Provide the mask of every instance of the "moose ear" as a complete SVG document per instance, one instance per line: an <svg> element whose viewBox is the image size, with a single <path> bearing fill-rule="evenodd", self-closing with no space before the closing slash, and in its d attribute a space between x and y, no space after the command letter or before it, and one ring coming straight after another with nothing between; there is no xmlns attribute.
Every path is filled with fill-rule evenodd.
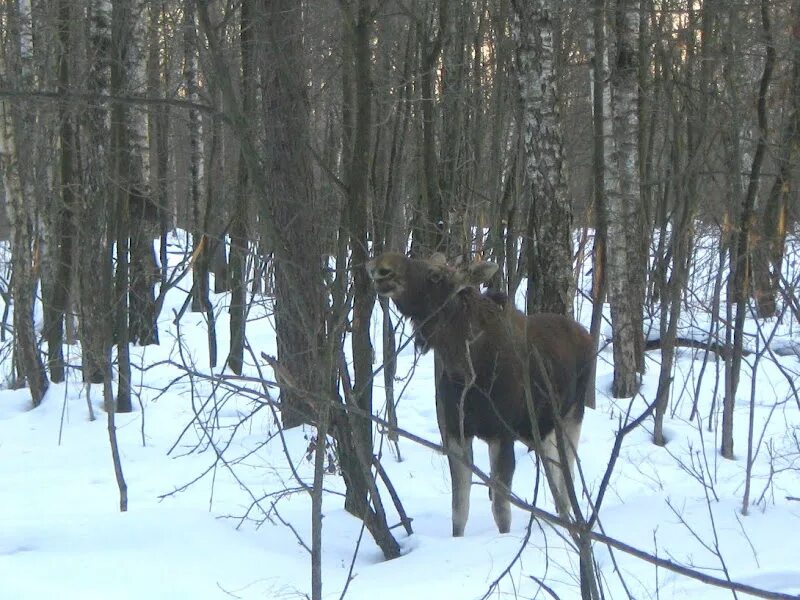
<svg viewBox="0 0 800 600"><path fill-rule="evenodd" d="M487 283L495 274L499 268L496 263L479 261L470 264L458 270L456 277L459 289L462 289L475 286L479 286L483 283Z"/></svg>
<svg viewBox="0 0 800 600"><path fill-rule="evenodd" d="M499 267L496 263L480 261L470 264L467 268L467 278L468 282L474 285L477 285L488 282L495 274Z"/></svg>

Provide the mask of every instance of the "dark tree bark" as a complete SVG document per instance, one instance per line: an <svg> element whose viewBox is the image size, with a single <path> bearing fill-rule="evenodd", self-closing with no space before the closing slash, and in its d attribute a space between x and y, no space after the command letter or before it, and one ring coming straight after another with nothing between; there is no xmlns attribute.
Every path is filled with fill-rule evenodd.
<svg viewBox="0 0 800 600"><path fill-rule="evenodd" d="M167 104L149 107L148 129L151 150L150 155L150 181L151 199L155 213L155 223L150 227L154 237L159 237L159 251L156 278L162 285L166 284L168 271L167 235L173 216L169 202L168 187L170 152L170 111ZM169 42L161 36L166 17L166 1L162 1L149 3L149 16L150 20L147 65L147 95L152 98L167 98L171 94L173 77L169 63L165 60L162 68L162 58L169 50ZM158 333L156 313L154 322L156 338ZM160 307L156 307L156 312L160 311Z"/></svg>
<svg viewBox="0 0 800 600"><path fill-rule="evenodd" d="M42 402L49 385L45 368L40 356L34 326L33 313L36 283L33 248L35 198L32 189L31 176L27 161L20 158L32 156L31 142L19 133L32 131L31 115L21 105L4 99L0 104L0 163L3 169L6 200L11 228L12 272L11 295L14 305L13 321L14 329L14 359L19 373L27 382L31 392L33 405L37 406ZM29 20L21 17L16 0L9 0L6 4L6 21L8 38L5 50L3 75L13 88L22 89L32 84L31 55L32 37Z"/></svg>
<svg viewBox="0 0 800 600"><path fill-rule="evenodd" d="M116 399L116 409L119 413L132 411L131 387L129 308L129 272L130 198L132 181L130 177L131 159L127 108L122 102L114 102L111 106L110 137L111 181L115 182L113 189L113 224L116 241L116 266L114 282L114 338L117 348L118 385ZM112 4L111 21L111 65L110 90L112 95L121 95L125 90L127 70L126 66L132 33L131 26L133 16L130 3L125 0L114 0Z"/></svg>
<svg viewBox="0 0 800 600"><path fill-rule="evenodd" d="M86 139L82 153L85 184L78 212L79 265L79 330L82 352L83 382L88 383L102 383L106 374L110 377L110 366L105 363L110 356L111 338L111 262L108 229L108 188L110 163L108 153L109 130L107 125L108 111L105 105L94 104L84 113L81 124ZM99 95L109 95L111 9L108 0L93 0L88 6L89 37L87 63L89 67L88 89Z"/></svg>
<svg viewBox="0 0 800 600"><path fill-rule="evenodd" d="M416 25L419 48L419 95L421 123L421 133L419 201L412 234L412 254L426 256L436 251L442 250L445 239L445 219L439 182L439 159L436 145L435 94L437 65L442 49L449 12L449 0L438 0L438 28L432 39L428 30L427 15L418 19Z"/></svg>
<svg viewBox="0 0 800 600"><path fill-rule="evenodd" d="M588 50L591 57L592 123L593 133L592 156L593 206L595 233L592 254L592 312L590 330L596 352L600 339L603 311L607 288L606 275L607 221L606 190L605 176L606 168L606 156L610 156L611 152L605 150L610 141L606 139L605 132L609 107L606 102L606 84L607 70L605 62L606 52L605 13L604 0L593 0L592 9L592 34L590 38L593 47ZM595 408L595 386L589 386L586 403L590 407ZM594 373L589 380L595 381ZM592 368L596 370L596 360Z"/></svg>
<svg viewBox="0 0 800 600"><path fill-rule="evenodd" d="M42 402L49 385L45 368L40 356L34 326L33 314L35 281L33 266L33 230L31 217L26 206L30 195L25 193L21 184L19 174L12 172L18 169L14 140L6 122L3 144L0 154L5 172L6 197L10 214L9 219L12 230L12 275L11 296L13 298L14 354L19 373L26 380L31 392L33 407L38 406Z"/></svg>
<svg viewBox="0 0 800 600"><path fill-rule="evenodd" d="M226 363L235 374L242 374L244 345L246 326L246 264L248 240L247 235L247 226L250 185L247 168L246 158L240 154L238 168L237 187L231 217L231 242L229 268L231 295L230 308L230 349ZM254 114L256 85L254 58L255 54L253 28L254 0L242 0L240 12L240 29L239 38L241 57L241 93L243 114L248 116Z"/></svg>
<svg viewBox="0 0 800 600"><path fill-rule="evenodd" d="M203 229L205 213L201 196L201 183L204 174L203 161L204 151L201 116L197 108L191 107L188 111L188 132L190 143L189 168L189 213L191 217L192 245L192 272L193 276L191 310L195 312L206 312L210 310L209 291L209 258L207 234ZM184 61L183 74L187 97L193 103L199 103L198 62L198 54L195 14L195 0L185 0L183 27L184 43Z"/></svg>
<svg viewBox="0 0 800 600"><path fill-rule="evenodd" d="M727 300L735 303L736 310L733 331L733 342L732 355L729 366L726 370L726 390L723 408L723 425L721 451L723 457L733 460L733 414L742 361L744 340L744 324L749 296L748 289L748 280L750 276L750 232L762 167L767 147L768 126L767 103L767 95L772 78L775 56L768 0L761 0L760 6L762 30L766 53L757 98L757 141L748 180L747 190L743 198L735 241L731 255L732 287L733 297Z"/></svg>
<svg viewBox="0 0 800 600"><path fill-rule="evenodd" d="M73 243L76 234L74 221L75 193L79 184L75 167L75 157L76 143L73 123L74 115L69 105L63 102L59 107L59 134L60 148L59 165L61 202L54 202L51 219L57 247L49 249L56 258L50 297L44 300L45 322L43 337L48 341L48 367L52 381L56 383L63 382L65 377L63 351L64 318L66 314L72 275ZM73 3L66 0L60 0L58 8L58 33L59 45L58 68L58 91L64 95L70 90L70 65L72 44L70 30Z"/></svg>
<svg viewBox="0 0 800 600"><path fill-rule="evenodd" d="M668 404L677 338L677 326L681 311L681 298L688 278L693 224L699 208L697 198L708 129L708 96L705 92L709 84L710 70L708 57L710 22L708 6L704 5L702 10L689 12L689 40L700 40L699 53L696 42L686 44L686 60L683 66L683 79L675 82L670 87L674 95L680 90L688 90L679 98L668 98L674 130L671 145L671 164L670 171L673 175L674 205L671 218L672 227L669 236L669 246L661 260L662 264L663 292L661 299L661 324L660 328L661 362L654 421L654 444L663 445L667 443L663 430L663 422ZM670 63L663 66L662 71L669 74L681 72ZM671 275L667 280L666 271L671 261ZM667 239L666 222L661 235ZM685 142L686 153L680 151ZM667 210L665 198L663 211Z"/></svg>
<svg viewBox="0 0 800 600"><path fill-rule="evenodd" d="M372 370L373 350L370 334L370 323L375 300L375 294L366 270L368 256L368 186L370 139L372 120L372 82L369 41L370 31L370 8L368 0L359 0L350 7L354 15L346 14L345 27L347 34L344 71L350 75L345 77L344 86L351 82L353 93L345 92L345 103L352 103L344 113L350 116L349 122L344 122L346 160L347 198L353 293L353 314L351 332L354 377L353 386L353 399L358 407L371 415L373 382ZM359 419L352 422L356 451L365 453L361 462L372 454L372 423L365 419ZM366 503L367 487L348 485L345 507L360 516ZM355 464L346 470L353 472L360 470L360 465ZM341 460L356 460L356 456L344 456ZM365 462L371 465L371 459Z"/></svg>
<svg viewBox="0 0 800 600"><path fill-rule="evenodd" d="M309 117L302 43L302 27L300 6L290 0L264 0L264 54L262 65L262 89L267 142L265 163L268 188L261 214L262 219L271 219L282 236L282 240L269 236L275 243L275 318L279 361L297 383L298 389L309 392L305 395L287 387L281 389L283 426L291 427L311 421L316 411L307 398L319 396L327 381L323 354L325 330L325 303L320 225L316 218L317 207L309 151Z"/></svg>
<svg viewBox="0 0 800 600"><path fill-rule="evenodd" d="M776 316L778 295L785 251L787 231L791 230L789 205L791 192L796 186L795 166L800 145L800 1L793 0L790 14L793 45L790 50L791 72L779 145L774 151L777 165L777 174L758 216L758 234L753 254L753 293L756 300L757 312L761 318Z"/></svg>

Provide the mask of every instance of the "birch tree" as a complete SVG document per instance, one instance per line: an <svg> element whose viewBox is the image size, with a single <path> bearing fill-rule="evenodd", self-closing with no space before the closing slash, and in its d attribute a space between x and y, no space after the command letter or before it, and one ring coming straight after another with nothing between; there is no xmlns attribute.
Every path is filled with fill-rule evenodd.
<svg viewBox="0 0 800 600"><path fill-rule="evenodd" d="M636 213L640 204L640 191L638 149L638 66L639 0L616 0L613 5L614 43L610 74L613 153L606 159L607 239L607 267L606 274L612 322L614 369L612 392L615 397L630 397L636 392L638 385L636 350L636 337L643 333L636 330L636 311L642 311L631 282L629 246L637 242L634 232Z"/></svg>
<svg viewBox="0 0 800 600"><path fill-rule="evenodd" d="M199 101L199 85L197 35L195 8L196 0L185 0L183 25L184 49L183 75L186 96L191 104L188 110L189 160L189 188L187 213L191 215L191 225L193 249L193 259L192 310L198 312L209 311L209 281L204 238L201 193L204 174L204 149L202 123L199 111L195 107Z"/></svg>
<svg viewBox="0 0 800 600"><path fill-rule="evenodd" d="M572 214L563 166L563 136L558 104L558 89L556 33L561 28L557 9L559 4L554 0L516 0L514 4L516 16L520 88L522 99L527 201L528 209L528 312L554 312L562 314L571 314L574 293L571 232Z"/></svg>
<svg viewBox="0 0 800 600"><path fill-rule="evenodd" d="M153 242L158 222L158 210L153 198L151 182L150 135L150 121L155 119L155 112L145 110L140 107L131 107L127 112L126 132L129 146L128 191L131 226L130 233L130 342L146 345L158 343L158 331L156 322L154 284L158 278L157 264ZM131 3L130 39L125 64L127 94L133 97L142 97L147 89L147 63L148 25L153 22L148 12L158 12L158 4L136 0Z"/></svg>

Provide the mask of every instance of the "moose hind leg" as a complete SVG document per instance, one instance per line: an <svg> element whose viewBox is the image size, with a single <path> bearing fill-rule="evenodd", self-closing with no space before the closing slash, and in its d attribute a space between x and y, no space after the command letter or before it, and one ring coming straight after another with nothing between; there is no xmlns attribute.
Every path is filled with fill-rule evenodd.
<svg viewBox="0 0 800 600"><path fill-rule="evenodd" d="M461 440L456 436L449 436L445 443L448 454L448 461L451 478L452 500L452 536L461 537L464 533L469 513L470 495L471 488L473 456L472 449L472 437Z"/></svg>
<svg viewBox="0 0 800 600"><path fill-rule="evenodd" d="M571 502L569 496L569 486L572 482L582 424L582 419L570 413L563 419L563 440L567 463L566 470L562 468L557 444L557 434L555 429L543 440L543 461L545 465L545 470L553 492L557 510L562 517L567 517L570 512Z"/></svg>
<svg viewBox="0 0 800 600"><path fill-rule="evenodd" d="M492 501L492 513L497 526L500 533L508 533L510 529L511 519L510 503L508 493L510 491L515 467L514 440L493 440L488 442L491 473L491 480L490 497Z"/></svg>

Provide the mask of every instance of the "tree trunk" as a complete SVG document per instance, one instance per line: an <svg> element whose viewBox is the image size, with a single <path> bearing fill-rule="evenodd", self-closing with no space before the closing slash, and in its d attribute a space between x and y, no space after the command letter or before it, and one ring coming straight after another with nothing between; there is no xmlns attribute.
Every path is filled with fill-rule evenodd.
<svg viewBox="0 0 800 600"><path fill-rule="evenodd" d="M354 22L346 22L345 27L350 33L349 38L352 50L344 54L352 60L345 63L344 70L351 72L351 76L344 79L351 79L354 93L345 95L346 101L349 97L354 104L347 112L351 117L350 122L344 124L346 132L345 139L350 144L344 148L350 154L346 162L348 195L347 199L353 287L353 313L351 334L354 378L353 385L354 390L353 399L358 407L368 414L372 413L372 397L373 383L372 368L374 353L370 335L370 325L375 299L375 293L366 270L366 264L369 259L368 248L368 185L370 140L372 120L372 83L369 41L370 31L369 0L359 0L356 5L357 16ZM359 417L353 422L355 443L363 447L366 456L372 456L372 422ZM352 512L366 502L367 488L357 489L348 485L345 507Z"/></svg>
<svg viewBox="0 0 800 600"><path fill-rule="evenodd" d="M612 394L616 397L629 397L634 395L638 388L636 350L637 346L636 337L642 335L641 330L636 331L636 323L641 321L635 313L643 309L638 303L630 281L629 245L636 244L637 237L631 234L636 225L633 219L640 204L638 154L638 58L639 0L617 0L615 5L616 37L611 73L611 106L614 148L613 156L607 157L608 172L606 177L608 237L606 273L612 321L614 368Z"/></svg>
<svg viewBox="0 0 800 600"><path fill-rule="evenodd" d="M5 196L9 213L12 236L12 272L11 297L13 298L14 354L19 373L26 380L31 392L33 407L38 406L44 398L49 384L44 365L40 357L34 326L33 316L35 281L33 265L32 237L33 231L30 209L32 204L30 192L25 193L19 172L19 164L15 142L10 103L4 101L0 107L3 118L2 140L0 140L0 159L4 170Z"/></svg>
<svg viewBox="0 0 800 600"><path fill-rule="evenodd" d="M419 83L421 127L421 153L419 167L419 200L418 211L414 218L415 223L412 239L412 254L426 256L443 249L445 226L445 220L439 183L439 161L436 147L435 96L437 65L441 52L444 36L444 31L447 26L448 0L440 0L438 7L439 19L439 31L432 41L429 36L428 25L421 18L417 23L420 59Z"/></svg>
<svg viewBox="0 0 800 600"><path fill-rule="evenodd" d="M130 148L131 141L128 129L128 109L121 101L111 104L111 179L114 183L112 196L113 200L112 222L115 228L117 265L114 280L114 340L117 346L117 392L116 411L129 413L133 408L131 404L131 382L130 337L128 304L129 282L129 269L128 256L130 229L130 200L132 181L130 176L132 160ZM128 54L131 50L132 22L134 13L131 4L126 0L113 0L111 7L111 95L122 95L125 91L125 81L129 73L127 68Z"/></svg>
<svg viewBox="0 0 800 600"><path fill-rule="evenodd" d="M158 331L156 321L156 301L154 287L159 277L153 241L155 237L159 219L158 208L152 195L150 168L151 164L150 155L149 120L154 119L150 112L135 106L126 108L125 134L128 146L128 161L127 178L129 234L129 303L130 341L143 346L158 343ZM128 36L124 66L124 88L129 96L136 96L148 85L147 58L148 27L152 25L152 19L148 18L148 10L157 11L158 7L140 0L131 0L130 5L130 16L127 24Z"/></svg>
<svg viewBox="0 0 800 600"><path fill-rule="evenodd" d="M592 34L588 41L592 44L587 53L591 58L590 82L591 86L593 140L592 153L593 209L595 232L592 254L592 311L590 331L596 353L599 345L607 285L606 278L607 216L605 175L607 166L606 157L611 158L611 151L606 151L606 145L610 145L611 139L604 134L610 111L608 91L605 82L608 75L605 24L605 0L593 0ZM594 408L596 404L595 393L595 386L589 386L585 405ZM596 360L591 368L596 371ZM589 381L595 381L594 372Z"/></svg>
<svg viewBox="0 0 800 600"><path fill-rule="evenodd" d="M245 156L239 156L237 187L231 218L231 241L229 269L231 296L230 307L230 346L227 364L233 372L240 375L243 368L243 357L246 322L246 296L247 292L246 279L247 253L247 227L250 186ZM255 79L253 22L254 0L242 0L240 18L240 47L242 64L241 68L242 78L241 83L242 113L248 117L253 114L255 106Z"/></svg>
<svg viewBox="0 0 800 600"><path fill-rule="evenodd" d="M3 167L5 194L11 228L12 264L12 277L11 294L14 304L13 322L14 326L14 357L20 375L26 379L31 392L33 405L38 406L44 398L49 384L36 339L33 316L36 283L33 247L33 217L36 203L30 182L31 174L26 169L27 161L21 161L20 156L31 156L31 147L21 148L20 131L32 131L31 114L18 105L4 99L0 104L0 163ZM0 78L9 83L12 88L23 89L32 84L31 56L32 44L30 4L10 1L6 3L6 22L9 39L4 58L0 62Z"/></svg>
<svg viewBox="0 0 800 600"><path fill-rule="evenodd" d="M85 185L78 212L79 265L79 333L81 342L83 381L87 383L102 383L107 369L106 362L111 347L111 312L110 273L111 269L110 242L108 232L108 188L110 163L108 153L109 126L107 105L94 104L83 114L82 127L86 136L83 154L85 169ZM109 49L111 42L111 0L93 0L89 5L87 17L89 24L89 45L87 49L89 69L88 87L91 92L106 97L109 92L110 62Z"/></svg>
<svg viewBox="0 0 800 600"><path fill-rule="evenodd" d="M282 241L275 240L275 318L279 361L297 383L298 390L284 385L281 390L282 418L285 428L311 421L316 413L311 399L319 400L328 380L323 353L325 330L325 299L320 228L316 218L317 204L309 153L309 120L302 43L302 26L300 6L290 0L265 0L263 17L265 29L264 60L262 66L264 112L268 144L266 150L267 204L262 206L262 219L272 219L283 237Z"/></svg>
<svg viewBox="0 0 800 600"><path fill-rule="evenodd" d="M556 34L560 29L556 3L549 0L515 1L518 29L517 35L520 87L522 98L526 175L526 189L530 238L528 242L528 313L549 312L572 315L574 288L572 261L573 252L571 234L572 212L563 170L563 137L558 102Z"/></svg>
<svg viewBox="0 0 800 600"><path fill-rule="evenodd" d="M48 367L52 381L56 383L64 381L65 373L62 347L64 327L72 275L73 243L75 236L74 212L75 208L75 192L79 185L75 168L75 157L76 143L73 123L74 115L70 105L63 103L59 105L60 179L61 202L55 201L50 217L55 245L49 250L55 255L55 266L49 298L43 302L45 313L49 313L42 336L48 341ZM72 1L59 0L58 29L59 46L58 69L58 92L65 95L70 91L70 75L71 45L70 24L72 20Z"/></svg>
<svg viewBox="0 0 800 600"><path fill-rule="evenodd" d="M189 170L189 213L191 217L192 245L192 271L193 277L191 311L196 312L205 312L210 309L209 294L209 262L208 243L206 237L207 232L202 229L204 212L201 197L201 187L204 176L203 160L204 150L201 119L199 111L193 107L188 110L188 131L190 143ZM184 82L188 100L193 103L199 103L198 65L195 14L195 0L185 0L183 28L184 40Z"/></svg>
<svg viewBox="0 0 800 600"><path fill-rule="evenodd" d="M726 394L723 407L723 426L721 450L723 457L733 459L733 413L735 405L735 398L740 375L744 340L744 324L749 296L748 291L748 280L750 276L750 230L760 178L761 169L767 147L768 126L767 111L767 95L771 81L775 58L775 49L773 43L768 1L761 0L761 20L766 54L757 99L757 111L758 137L749 176L747 189L743 199L734 248L731 253L732 289L733 294L727 302L735 302L736 307L733 333L733 346L729 368L726 361Z"/></svg>
<svg viewBox="0 0 800 600"><path fill-rule="evenodd" d="M763 318L775 316L777 309L777 297L780 285L787 233L790 229L788 208L790 192L795 188L795 176L794 169L800 144L800 1L793 0L791 10L791 27L793 44L791 50L791 75L779 145L775 151L778 172L759 216L759 234L753 254L753 280L758 316Z"/></svg>

